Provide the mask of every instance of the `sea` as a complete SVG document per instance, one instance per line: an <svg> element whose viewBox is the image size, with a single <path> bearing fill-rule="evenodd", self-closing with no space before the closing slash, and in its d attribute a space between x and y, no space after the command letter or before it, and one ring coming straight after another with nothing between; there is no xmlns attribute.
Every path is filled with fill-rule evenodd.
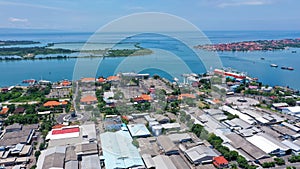
<svg viewBox="0 0 300 169"><path fill-rule="evenodd" d="M3 47L21 47L44 46L48 43L56 43L50 48L59 48L72 49L84 51L84 50L107 49L111 48L116 49L137 49L139 47L152 49L153 53L149 55L141 56L92 58L79 58L20 60L4 60L0 61L0 87L19 85L25 85L21 82L26 79L30 79L56 81L67 79L71 80L87 76L102 76L106 77L121 72L148 73L152 75L157 74L172 80L176 77L182 80L182 74L189 73L194 73L201 74L214 69L224 67L244 73L251 77L255 77L264 84L286 86L299 90L300 88L300 49L292 48L286 50L268 51L234 52L216 52L204 51L194 48L197 44L238 42L243 41L300 38L300 31L214 31L192 32L180 32L144 33L124 32L96 33L88 32L36 31L26 31L20 30L14 31L0 30L0 40L29 40L42 42L40 44L28 45L2 46ZM60 55L73 56L85 56L86 52L79 52L71 55L65 54ZM293 67L294 71L282 70L280 66ZM39 55L38 57L50 57L56 55ZM278 64L278 68L271 67L270 64Z"/></svg>

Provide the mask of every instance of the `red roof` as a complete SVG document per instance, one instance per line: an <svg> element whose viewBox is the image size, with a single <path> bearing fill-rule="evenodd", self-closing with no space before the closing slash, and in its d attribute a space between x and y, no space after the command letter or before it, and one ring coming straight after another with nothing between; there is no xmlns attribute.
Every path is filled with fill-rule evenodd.
<svg viewBox="0 0 300 169"><path fill-rule="evenodd" d="M66 126L62 124L58 124L54 126L53 125L52 129L62 129L60 128L64 127Z"/></svg>
<svg viewBox="0 0 300 169"><path fill-rule="evenodd" d="M8 114L7 113L9 109L10 108L5 107L4 106L0 112L0 115Z"/></svg>
<svg viewBox="0 0 300 169"><path fill-rule="evenodd" d="M96 102L97 100L98 99L94 96L89 95L87 96L86 96L82 98L81 98L80 102L82 102L90 104L93 102Z"/></svg>
<svg viewBox="0 0 300 169"><path fill-rule="evenodd" d="M72 133L79 132L79 128L77 127L73 128L65 128L57 130L53 130L52 133L52 135L63 134Z"/></svg>
<svg viewBox="0 0 300 169"><path fill-rule="evenodd" d="M118 81L119 79L119 77L117 76L111 76L107 77L107 80L110 81Z"/></svg>
<svg viewBox="0 0 300 169"><path fill-rule="evenodd" d="M101 77L98 79L98 82L102 83L106 81L107 80Z"/></svg>
<svg viewBox="0 0 300 169"><path fill-rule="evenodd" d="M65 105L69 103L66 101L61 102L55 101L48 101L42 105L45 107L53 107L61 105Z"/></svg>
<svg viewBox="0 0 300 169"><path fill-rule="evenodd" d="M81 81L84 82L95 82L95 78L93 78L87 77L89 78L82 78Z"/></svg>
<svg viewBox="0 0 300 169"><path fill-rule="evenodd" d="M213 164L217 167L223 166L224 165L228 165L228 161L222 156L217 156L219 157L214 157L213 160Z"/></svg>
<svg viewBox="0 0 300 169"><path fill-rule="evenodd" d="M186 94L180 94L178 97L179 100L181 100L185 98L190 98L195 99L196 98L194 94L184 93Z"/></svg>
<svg viewBox="0 0 300 169"><path fill-rule="evenodd" d="M66 80L60 83L62 84L60 85L65 86L70 86L71 84L71 82Z"/></svg>

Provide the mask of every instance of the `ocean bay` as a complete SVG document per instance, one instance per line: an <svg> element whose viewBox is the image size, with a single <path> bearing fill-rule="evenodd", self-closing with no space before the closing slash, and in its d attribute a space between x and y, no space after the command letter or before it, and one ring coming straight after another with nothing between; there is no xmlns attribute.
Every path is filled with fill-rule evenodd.
<svg viewBox="0 0 300 169"><path fill-rule="evenodd" d="M265 84L289 86L293 88L300 89L300 80L298 79L300 71L300 64L299 49L288 49L290 50L267 51L243 52L217 52L220 58L224 67L230 67L239 71L245 72L252 77L256 77ZM64 79L72 79L74 67L78 58L68 58L64 59L59 59L39 60L1 61L0 64L0 75L2 79L0 86L9 86L19 84L25 79L44 79L52 81L56 81ZM267 39L273 39L296 38L300 37L300 32L284 31L261 31L243 31L239 32L229 31L210 31L205 33L213 43L223 43L241 41ZM73 48L80 48L80 45L76 44L78 42L84 42L93 34L89 33L53 33L25 34L21 36L12 33L1 37L5 40L30 40L39 41L43 43L59 43L60 47L64 47L69 46L64 42L75 42ZM117 65L115 64L125 59L121 57L113 58L107 57L102 60L101 67L97 72L97 76L107 76L114 72L111 68ZM187 58L193 70L198 70L194 73L203 73L205 71L198 61L192 58ZM172 42L159 39L159 43L167 45L169 50L180 50L180 47L176 48ZM194 37L192 33L190 33L186 36L197 45L200 37ZM282 70L280 66L290 66L294 68L294 71ZM124 44L123 47L118 46L115 48L133 48L133 44ZM154 53L150 57L160 57L161 54L154 49ZM79 58L82 59L89 60L92 62L98 60L94 58ZM279 68L273 68L269 66L273 63L279 65ZM111 43L110 36L103 40ZM141 46L147 48L147 44L141 43ZM194 49L197 53L199 52L201 56L201 51ZM153 74L158 72L151 71L148 73ZM102 48L107 47L102 44ZM296 51L296 53L292 53L292 51ZM139 56L142 57L147 57L149 56ZM188 47L193 48L193 46ZM161 63L165 64L169 63Z"/></svg>

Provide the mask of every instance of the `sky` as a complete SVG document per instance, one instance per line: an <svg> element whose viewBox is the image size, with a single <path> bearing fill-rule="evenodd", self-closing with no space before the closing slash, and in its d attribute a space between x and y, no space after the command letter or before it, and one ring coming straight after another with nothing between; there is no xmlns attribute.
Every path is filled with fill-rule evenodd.
<svg viewBox="0 0 300 169"><path fill-rule="evenodd" d="M15 28L38 29L48 29L78 31L94 31L111 21L127 15L143 12L162 12L174 15L185 19L195 25L201 30L300 30L300 0L184 0L106 0L15 0L0 0L0 28Z"/></svg>

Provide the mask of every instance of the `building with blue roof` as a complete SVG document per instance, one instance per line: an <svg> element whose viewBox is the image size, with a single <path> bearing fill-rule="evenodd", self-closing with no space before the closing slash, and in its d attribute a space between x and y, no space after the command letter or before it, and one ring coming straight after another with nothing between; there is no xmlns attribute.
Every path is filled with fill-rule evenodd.
<svg viewBox="0 0 300 169"><path fill-rule="evenodd" d="M107 132L103 133L100 135L103 153L103 155L105 162L106 169L127 168L137 167L140 166L144 166L144 164L140 155L137 148L132 143L133 140L129 132L120 130L121 131L113 132Z"/></svg>

